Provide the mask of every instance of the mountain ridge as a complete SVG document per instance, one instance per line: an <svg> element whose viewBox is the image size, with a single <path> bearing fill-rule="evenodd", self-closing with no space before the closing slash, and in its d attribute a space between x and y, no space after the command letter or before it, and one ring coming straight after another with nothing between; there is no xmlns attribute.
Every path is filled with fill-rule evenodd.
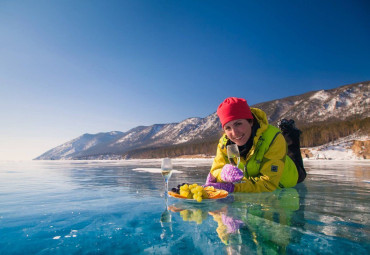
<svg viewBox="0 0 370 255"><path fill-rule="evenodd" d="M187 118L178 123L156 124L149 126L137 126L125 132L118 131L102 132L95 134L85 134L50 150L39 156L34 160L88 159L108 159L131 158L134 151L139 158L140 151L145 151L147 156L151 150L156 150L167 147L186 152L186 148L199 152L195 147L200 146L209 150L209 146L203 143L214 144L223 131L215 112L203 118L197 117ZM370 102L369 95L370 80L341 86L335 89L312 91L299 95L292 96L260 103L250 106L265 110L271 124L276 124L279 119L283 118L294 119L299 127L321 122L342 121L353 119L364 119L370 117L368 106Z"/></svg>

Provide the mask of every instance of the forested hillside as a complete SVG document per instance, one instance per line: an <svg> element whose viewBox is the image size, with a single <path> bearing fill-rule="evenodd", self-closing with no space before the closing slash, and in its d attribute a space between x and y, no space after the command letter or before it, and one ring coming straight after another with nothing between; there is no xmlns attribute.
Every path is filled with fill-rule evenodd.
<svg viewBox="0 0 370 255"><path fill-rule="evenodd" d="M328 143L357 132L364 135L370 134L370 118L366 118L364 119L358 119L343 121L322 122L313 124L308 126L304 126L300 128L302 132L301 141L301 147L311 147L320 145Z"/></svg>
<svg viewBox="0 0 370 255"><path fill-rule="evenodd" d="M370 134L370 118L358 119L346 121L337 121L316 123L309 126L298 127L302 130L301 140L301 147L312 147L328 143L357 132L360 134ZM173 157L177 157L185 155L202 155L211 157L216 155L218 140L222 134L221 132L219 137L214 137L198 143L183 144L165 147L157 147L133 150L123 155L124 158L150 158Z"/></svg>
<svg viewBox="0 0 370 255"><path fill-rule="evenodd" d="M135 158L148 159L153 158L174 157L178 157L186 155L195 155L200 156L200 155L208 157L214 156L216 153L218 141L220 137L219 136L200 141L197 143L191 143L181 144L163 147L154 147L138 149L128 152L123 155L123 158L127 159L130 158Z"/></svg>

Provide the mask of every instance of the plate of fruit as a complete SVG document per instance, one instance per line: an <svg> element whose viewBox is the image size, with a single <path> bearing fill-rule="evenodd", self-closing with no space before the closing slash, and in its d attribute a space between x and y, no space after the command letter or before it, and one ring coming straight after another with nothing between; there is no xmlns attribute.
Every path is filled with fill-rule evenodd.
<svg viewBox="0 0 370 255"><path fill-rule="evenodd" d="M177 186L177 188L172 188L172 190L168 192L169 195L176 198L183 199L191 201L195 201L199 202L206 201L215 201L215 200L224 198L228 196L228 192L224 190L220 189L217 189L211 186L205 187L203 187L197 184L196 183L192 184L183 183L183 184Z"/></svg>

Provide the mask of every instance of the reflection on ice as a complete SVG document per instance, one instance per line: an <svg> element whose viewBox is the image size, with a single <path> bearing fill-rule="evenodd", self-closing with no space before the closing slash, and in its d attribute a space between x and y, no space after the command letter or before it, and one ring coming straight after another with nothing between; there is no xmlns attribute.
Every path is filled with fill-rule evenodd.
<svg viewBox="0 0 370 255"><path fill-rule="evenodd" d="M191 223L201 224L209 218L216 222L217 226L215 230L221 242L230 247L229 250L238 251L243 254L255 249L263 253L278 252L280 253L286 251L286 247L293 241L292 236L297 243L297 234L294 232L293 227L299 227L303 224L299 221L294 219L304 212L300 206L300 195L296 189L292 188L290 189L278 190L272 193L246 194L236 193L231 195L227 198L205 206L201 204L197 205L191 204L184 202L178 202L170 206L171 211L178 213L183 221Z"/></svg>
<svg viewBox="0 0 370 255"><path fill-rule="evenodd" d="M227 198L206 203L189 203L170 197L163 197L163 178L159 172L161 160L121 160L117 161L56 161L6 162L0 164L0 254L18 254L57 253L61 254L96 253L141 254L146 253L169 254L189 253L196 254L333 254L337 253L366 254L370 247L369 231L370 207L369 193L370 167L369 162L304 161L309 174L304 183L298 185L294 188L279 190L271 193L249 194L234 193ZM176 171L170 179L170 188L183 182L203 184L212 163L212 159L198 160L182 160L172 160Z"/></svg>

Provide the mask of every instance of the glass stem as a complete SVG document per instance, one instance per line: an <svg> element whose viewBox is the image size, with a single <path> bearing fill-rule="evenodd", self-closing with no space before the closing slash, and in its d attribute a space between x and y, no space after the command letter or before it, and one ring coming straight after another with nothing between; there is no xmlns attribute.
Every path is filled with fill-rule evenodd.
<svg viewBox="0 0 370 255"><path fill-rule="evenodd" d="M165 179L165 190L164 194L167 195L168 193L168 181L169 180Z"/></svg>

